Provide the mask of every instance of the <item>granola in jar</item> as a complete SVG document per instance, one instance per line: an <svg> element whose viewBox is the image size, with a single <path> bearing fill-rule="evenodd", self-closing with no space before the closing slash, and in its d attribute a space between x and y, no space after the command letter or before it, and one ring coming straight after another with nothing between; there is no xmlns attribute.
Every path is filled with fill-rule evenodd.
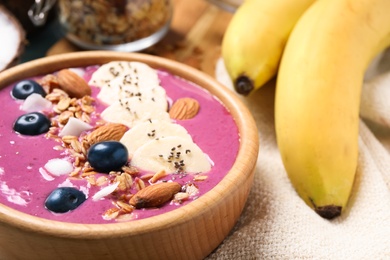
<svg viewBox="0 0 390 260"><path fill-rule="evenodd" d="M66 33L67 38L77 45L85 49L104 49L124 51L136 51L144 49L156 43L165 35L169 28L172 15L172 5L170 0L116 0L112 1L108 0L59 0L59 20Z"/></svg>

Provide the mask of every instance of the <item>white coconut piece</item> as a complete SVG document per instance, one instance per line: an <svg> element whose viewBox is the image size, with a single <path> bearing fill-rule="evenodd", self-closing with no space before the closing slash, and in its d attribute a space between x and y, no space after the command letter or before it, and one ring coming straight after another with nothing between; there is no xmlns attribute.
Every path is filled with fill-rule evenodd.
<svg viewBox="0 0 390 260"><path fill-rule="evenodd" d="M69 135L72 136L78 136L84 131L86 131L92 129L92 126L79 119L72 117L70 117L67 123L61 131L60 130L59 136L61 137Z"/></svg>
<svg viewBox="0 0 390 260"><path fill-rule="evenodd" d="M11 12L7 9L4 6L0 5L0 35L1 41L0 64L0 71L10 67L16 63L19 57L24 50L25 40L25 32L23 28L19 22Z"/></svg>
<svg viewBox="0 0 390 260"><path fill-rule="evenodd" d="M81 68L69 68L69 70L73 72L78 75L78 76L83 77L85 73L85 70Z"/></svg>
<svg viewBox="0 0 390 260"><path fill-rule="evenodd" d="M99 200L104 197L114 192L118 186L119 184L119 182L117 182L113 184L105 187L100 190L93 195L92 199L95 201Z"/></svg>
<svg viewBox="0 0 390 260"><path fill-rule="evenodd" d="M58 158L54 158L56 159L51 159L45 164L44 168L51 174L55 176L67 175L71 173L73 171L73 167L72 163L66 160Z"/></svg>
<svg viewBox="0 0 390 260"><path fill-rule="evenodd" d="M43 111L48 110L52 107L52 103L51 102L35 92L27 97L21 106L21 109L24 111L30 112L39 111Z"/></svg>

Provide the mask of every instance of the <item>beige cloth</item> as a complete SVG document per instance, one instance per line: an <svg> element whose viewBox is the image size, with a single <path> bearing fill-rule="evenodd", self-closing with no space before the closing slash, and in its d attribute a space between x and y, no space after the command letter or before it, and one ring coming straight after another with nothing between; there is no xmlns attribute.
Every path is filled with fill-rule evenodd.
<svg viewBox="0 0 390 260"><path fill-rule="evenodd" d="M359 145L360 151L358 167L352 195L346 212L340 217L331 221L321 218L300 199L290 183L285 171L276 145L273 114L275 85L273 81L259 90L250 98L240 97L249 108L257 121L260 138L260 149L255 174L254 184L241 217L230 234L223 242L207 259L363 259L390 259L390 129L376 126L369 126L361 119ZM218 60L216 78L225 85L231 88L222 60ZM376 77L375 73L370 72L370 77Z"/></svg>

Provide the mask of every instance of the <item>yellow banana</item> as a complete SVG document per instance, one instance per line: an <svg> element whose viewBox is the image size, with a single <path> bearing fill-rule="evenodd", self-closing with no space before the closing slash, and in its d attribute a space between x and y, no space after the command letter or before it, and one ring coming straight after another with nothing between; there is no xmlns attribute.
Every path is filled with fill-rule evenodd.
<svg viewBox="0 0 390 260"><path fill-rule="evenodd" d="M275 120L277 141L285 168L293 185L302 199L322 217L331 219L341 214L345 208L349 199L357 167L358 153L359 104L364 73L371 59L390 43L390 0L319 0L307 10L297 23L288 40L280 65L277 81L275 107Z"/></svg>
<svg viewBox="0 0 390 260"><path fill-rule="evenodd" d="M233 82L236 91L243 95L247 95L259 88L276 75L285 44L292 29L299 18L304 12L315 0L247 0L238 8L227 28L222 41L222 55L227 70Z"/></svg>

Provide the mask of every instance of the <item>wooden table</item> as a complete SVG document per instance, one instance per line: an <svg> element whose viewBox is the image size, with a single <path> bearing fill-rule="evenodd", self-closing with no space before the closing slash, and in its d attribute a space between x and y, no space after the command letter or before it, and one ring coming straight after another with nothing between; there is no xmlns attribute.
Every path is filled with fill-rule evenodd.
<svg viewBox="0 0 390 260"><path fill-rule="evenodd" d="M160 56L175 60L184 63L201 70L214 77L216 59L220 58L220 47L225 30L233 14L225 11L204 0L173 0L174 8L174 13L170 30L164 38L159 43L143 52ZM69 52L79 51L80 49L65 39L61 39L48 50L47 55L50 55Z"/></svg>

